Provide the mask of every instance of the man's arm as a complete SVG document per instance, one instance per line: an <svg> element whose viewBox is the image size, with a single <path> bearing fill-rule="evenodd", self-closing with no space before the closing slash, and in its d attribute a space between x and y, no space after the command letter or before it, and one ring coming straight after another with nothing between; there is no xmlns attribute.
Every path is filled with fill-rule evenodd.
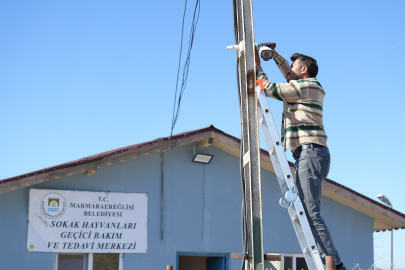
<svg viewBox="0 0 405 270"><path fill-rule="evenodd" d="M288 83L271 83L260 65L261 61L257 52L255 58L257 66L256 71L257 79L263 79L263 84L266 96L282 101L290 103L300 103L301 100L300 85L297 81L291 81ZM290 68L288 60L285 59L274 50L274 58L273 58L284 77L287 79L287 73L289 72Z"/></svg>
<svg viewBox="0 0 405 270"><path fill-rule="evenodd" d="M290 69L290 65L289 62L276 52L274 50L274 58L273 58L278 67L282 74L285 79L287 80L287 73L288 73Z"/></svg>

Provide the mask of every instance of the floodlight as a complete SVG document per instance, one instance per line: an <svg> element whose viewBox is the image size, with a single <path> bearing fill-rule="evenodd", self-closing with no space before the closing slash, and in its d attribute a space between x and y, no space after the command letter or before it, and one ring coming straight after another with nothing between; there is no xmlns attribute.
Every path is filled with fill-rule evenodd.
<svg viewBox="0 0 405 270"><path fill-rule="evenodd" d="M213 157L213 155L212 155L197 153L194 157L192 161L195 162L206 164L209 164Z"/></svg>

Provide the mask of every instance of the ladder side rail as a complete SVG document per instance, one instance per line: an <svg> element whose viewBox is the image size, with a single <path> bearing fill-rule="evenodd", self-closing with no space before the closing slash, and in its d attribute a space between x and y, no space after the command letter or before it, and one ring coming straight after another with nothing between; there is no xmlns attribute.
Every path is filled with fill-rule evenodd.
<svg viewBox="0 0 405 270"><path fill-rule="evenodd" d="M315 244L313 240L307 239L304 228L300 225L308 221L301 221L302 217L297 214L295 207L291 207L292 205L288 208L290 217L302 251L305 259L310 270L311 269L324 269L316 266L314 262L316 260L309 251L311 250L310 245ZM282 169L277 156L272 148L269 152L270 156L280 187L283 195L288 189ZM262 119L259 122L266 144L269 150L274 145L272 137L270 135L266 121L263 121L263 113L260 107L259 110L259 119ZM309 233L312 237L312 233L309 228L309 232L307 229L307 234ZM318 261L321 261L320 256L319 259ZM298 208L299 210L302 206ZM299 200L299 198L296 199Z"/></svg>
<svg viewBox="0 0 405 270"><path fill-rule="evenodd" d="M303 249L304 256L308 255L312 257L312 262L316 264L316 269L325 269L318 250L317 245L314 238L306 215L301 201L299 196L296 201L292 203L292 207L289 207L289 213L293 207L296 215L291 217L298 221L299 221L302 232L299 235L296 229L297 236L299 241L302 241L306 243L306 245Z"/></svg>
<svg viewBox="0 0 405 270"><path fill-rule="evenodd" d="M323 270L322 262L320 256L318 256L319 260L320 262L321 260L321 266L320 266L315 262L317 261L314 257L310 252L306 252L311 249L310 248L306 240L305 233L301 225L296 209L295 210L294 206L288 208L288 212L290 216L295 232L307 265L310 270L314 269L319 270Z"/></svg>
<svg viewBox="0 0 405 270"><path fill-rule="evenodd" d="M278 179L281 190L283 194L288 191L288 189L298 192L294 181L292 177L291 171L279 138L277 129L275 125L267 99L264 92L259 93L260 89L257 87L258 97L258 118L262 133L265 139L266 145L269 150L269 154ZM295 231L309 269L316 269L318 270L325 269L321 260L319 252L311 230L301 201L298 196L295 201L289 205L288 210Z"/></svg>
<svg viewBox="0 0 405 270"><path fill-rule="evenodd" d="M322 268L316 267L313 261L317 261L322 265L321 260L319 256L313 256L311 253L312 249L311 246L316 246L316 244L312 237L312 233L307 220L301 201L298 202L299 196L296 202L288 208L289 213L300 245L302 250L309 269L324 269ZM288 190L281 166L277 157L274 153L274 151L269 151L270 157L283 195ZM271 147L273 142L268 129L267 125L265 121L259 121L263 135L265 138L266 145ZM302 214L298 216L296 209L302 209ZM263 115L263 114L260 107L259 111L259 120ZM315 254L318 253L316 249ZM306 237L308 235L311 237Z"/></svg>
<svg viewBox="0 0 405 270"><path fill-rule="evenodd" d="M280 140L276 126L266 97L264 91L261 91L258 86L255 91L260 91L258 94L258 103L259 103L271 137L274 143L272 147L267 149L274 149L275 152L279 160L284 176L287 176L286 181L289 189L294 191L295 185L294 180L292 176L289 164L286 158L282 144ZM289 174L291 177L287 178Z"/></svg>
<svg viewBox="0 0 405 270"><path fill-rule="evenodd" d="M259 122L259 124L265 141L273 167L279 183L282 193L285 194L288 190L287 183L285 180L284 172L283 171L280 163L274 150L274 143L273 139L270 134L267 124L264 118L263 117L263 113L259 105L258 115Z"/></svg>

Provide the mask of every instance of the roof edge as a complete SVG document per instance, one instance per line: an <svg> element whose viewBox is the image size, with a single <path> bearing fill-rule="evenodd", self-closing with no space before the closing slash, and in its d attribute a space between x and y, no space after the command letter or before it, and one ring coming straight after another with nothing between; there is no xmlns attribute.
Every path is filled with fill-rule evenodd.
<svg viewBox="0 0 405 270"><path fill-rule="evenodd" d="M141 143L119 148L82 158L68 162L56 165L42 169L7 178L0 180L0 184L5 183L12 181L19 180L30 177L52 172L63 169L71 168L76 166L83 165L104 159L111 156L129 151L156 144L157 143L166 141L173 141L174 146L177 140L181 138L191 136L196 134L205 132L212 131L218 132L228 136L234 139L238 139L227 134L211 125L201 129L184 132L176 134L172 136L163 137L153 140Z"/></svg>
<svg viewBox="0 0 405 270"><path fill-rule="evenodd" d="M211 125L204 128L179 133L172 136L163 137L153 140L141 143L119 148L86 157L72 161L60 164L39 170L0 180L0 186L14 181L42 177L46 178L46 174L55 173L59 171L63 172L78 166L79 168L83 165L99 162L105 159L110 158L116 155L118 156L123 153L149 147L153 145L165 142L167 147L167 142L172 142L170 149L176 147L181 138L184 138L207 132L214 132L231 139L238 144L242 143L240 139L222 131ZM402 213L385 205L351 189L328 178L325 178L325 182L342 189L371 203L389 212L391 212L405 219L405 214ZM260 154L269 157L269 152L263 149L260 149ZM18 184L19 187L11 189L12 190L28 186ZM294 163L288 161L289 165L294 169ZM49 179L48 181L54 179ZM77 172L73 174L79 173Z"/></svg>

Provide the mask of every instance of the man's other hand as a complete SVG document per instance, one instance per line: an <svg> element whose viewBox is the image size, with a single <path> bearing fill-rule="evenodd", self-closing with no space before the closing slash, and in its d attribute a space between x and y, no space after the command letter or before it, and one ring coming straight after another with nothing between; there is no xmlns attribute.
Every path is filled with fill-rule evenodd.
<svg viewBox="0 0 405 270"><path fill-rule="evenodd" d="M277 58L279 55L274 49L273 52L273 58Z"/></svg>

